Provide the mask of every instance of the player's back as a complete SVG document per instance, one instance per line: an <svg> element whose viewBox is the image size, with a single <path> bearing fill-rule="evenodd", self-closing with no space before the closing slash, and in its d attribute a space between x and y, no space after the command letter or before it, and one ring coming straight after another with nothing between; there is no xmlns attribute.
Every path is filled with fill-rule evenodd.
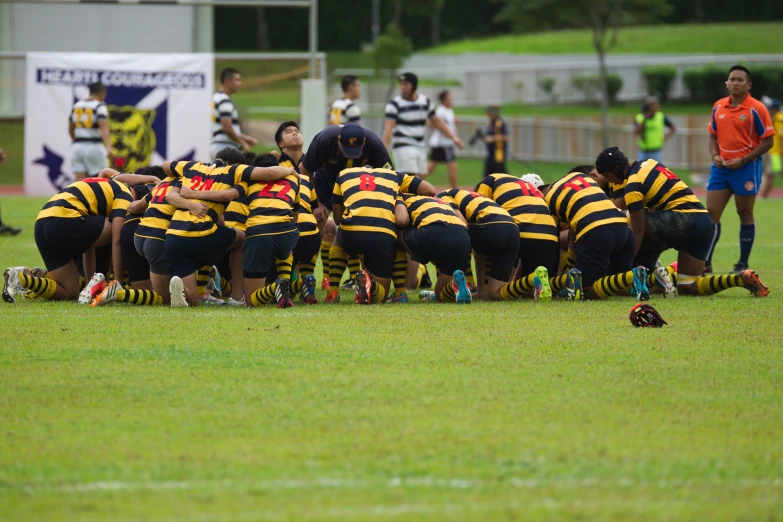
<svg viewBox="0 0 783 522"><path fill-rule="evenodd" d="M166 232L170 225L171 220L177 209L166 200L167 196L173 187L178 187L180 184L177 177L166 177L160 184L151 190L149 197L149 203L146 209L137 229L135 235L142 237L164 240Z"/></svg>
<svg viewBox="0 0 783 522"><path fill-rule="evenodd" d="M445 224L456 225L465 227L464 223L455 213L447 202L439 198L406 194L402 194L401 197L410 214L411 224L414 228L420 228L436 224Z"/></svg>
<svg viewBox="0 0 783 522"><path fill-rule="evenodd" d="M297 221L297 227L300 232L300 236L314 235L318 232L317 222L312 209L314 204L317 204L317 198L312 184L312 180L305 176L300 176L300 198L299 211Z"/></svg>
<svg viewBox="0 0 783 522"><path fill-rule="evenodd" d="M569 174L552 184L546 195L546 201L552 214L561 221L568 224L575 234L575 239L579 240L582 235L598 226L620 223L627 225L627 219L624 213L619 210L592 178L580 172L575 172Z"/></svg>
<svg viewBox="0 0 783 522"><path fill-rule="evenodd" d="M340 224L342 229L353 231L379 232L389 234L396 237L396 229L394 215L394 210L396 202L404 176L392 170L384 169L350 168L340 172L336 181L332 203L341 204L346 208Z"/></svg>
<svg viewBox="0 0 783 522"><path fill-rule="evenodd" d="M628 179L624 191L624 196L629 212L635 212L645 208L689 213L696 212L708 212L705 208L687 185L663 165L655 160L650 159L643 162L634 162L630 167Z"/></svg>
<svg viewBox="0 0 783 522"><path fill-rule="evenodd" d="M78 218L85 216L124 217L129 204L133 201L132 193L126 184L106 178L88 178L71 184L50 199L38 214L37 219L53 217L62 218Z"/></svg>
<svg viewBox="0 0 783 522"><path fill-rule="evenodd" d="M331 107L329 117L329 125L342 125L354 122L359 122L361 118L361 112L359 106L354 101L349 98L341 98L334 102Z"/></svg>
<svg viewBox="0 0 783 522"><path fill-rule="evenodd" d="M515 222L509 213L493 200L477 193L461 189L451 189L440 194L443 199L452 202L457 206L468 222L480 225L499 223L508 223L515 224Z"/></svg>
<svg viewBox="0 0 783 522"><path fill-rule="evenodd" d="M74 125L74 142L85 143L102 143L101 131L99 125L99 121L104 120L108 117L107 105L101 101L92 99L78 100L71 109L70 120Z"/></svg>
<svg viewBox="0 0 783 522"><path fill-rule="evenodd" d="M557 240L557 228L543 195L535 186L511 175L498 173L487 176L477 187L477 193L494 201L510 214L520 230L520 238Z"/></svg>
<svg viewBox="0 0 783 522"><path fill-rule="evenodd" d="M213 191L226 190L234 187L240 189L240 196L244 195L243 176L246 170L250 172L253 168L246 165L235 165L229 166L219 161L211 164L179 161L171 163L170 170L180 175L182 186L195 191ZM225 210L227 203L198 200L209 207L206 215L200 218L195 216L188 210L177 209L166 233L186 237L199 237L209 235L216 230L218 221Z"/></svg>
<svg viewBox="0 0 783 522"><path fill-rule="evenodd" d="M249 213L246 225L246 237L281 234L292 231L296 228L293 218L293 213L299 210L300 198L299 194L300 188L298 175L293 174L276 181L254 183L249 185L247 191L247 197Z"/></svg>

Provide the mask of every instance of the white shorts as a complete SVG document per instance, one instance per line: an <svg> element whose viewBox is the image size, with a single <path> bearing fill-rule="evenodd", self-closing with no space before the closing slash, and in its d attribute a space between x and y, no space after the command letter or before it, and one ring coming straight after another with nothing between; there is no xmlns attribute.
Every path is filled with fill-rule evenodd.
<svg viewBox="0 0 783 522"><path fill-rule="evenodd" d="M235 149L240 150L238 145L231 144L223 142L221 143L212 143L210 146L210 152L211 160L216 159L217 154L226 147L230 147Z"/></svg>
<svg viewBox="0 0 783 522"><path fill-rule="evenodd" d="M71 163L73 173L78 173L85 172L89 176L97 176L103 168L108 167L108 161L106 149L102 143L96 142L74 142L71 147Z"/></svg>
<svg viewBox="0 0 783 522"><path fill-rule="evenodd" d="M393 149L394 162L395 170L408 174L419 174L426 175L428 170L427 165L426 149L423 147L407 146Z"/></svg>

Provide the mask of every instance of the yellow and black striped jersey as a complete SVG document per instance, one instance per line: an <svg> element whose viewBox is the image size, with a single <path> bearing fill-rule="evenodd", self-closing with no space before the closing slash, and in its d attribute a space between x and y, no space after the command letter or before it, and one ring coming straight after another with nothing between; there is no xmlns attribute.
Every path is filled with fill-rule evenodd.
<svg viewBox="0 0 783 522"><path fill-rule="evenodd" d="M172 187L182 186L178 177L167 177L149 193L149 204L140 222L135 234L141 237L165 240L165 234L169 227L170 222L177 209L172 205L167 202L166 198Z"/></svg>
<svg viewBox="0 0 783 522"><path fill-rule="evenodd" d="M394 211L399 192L416 192L421 182L419 178L383 168L349 168L341 171L337 177L332 198L333 204L339 204L345 207L340 226L343 230L384 233L397 237Z"/></svg>
<svg viewBox="0 0 783 522"><path fill-rule="evenodd" d="M84 216L103 216L112 219L116 217L125 217L133 197L129 187L122 183L105 178L88 178L71 184L50 199L38 214L37 219L50 218L50 217L75 219Z"/></svg>
<svg viewBox="0 0 783 522"><path fill-rule="evenodd" d="M246 224L249 213L249 209L246 198L243 196L236 200L229 202L223 215L225 226L246 232ZM234 188L239 190L242 185L233 187ZM240 193L244 191L243 187Z"/></svg>
<svg viewBox="0 0 783 522"><path fill-rule="evenodd" d="M411 225L415 228L420 228L438 223L456 225L466 227L465 223L457 216L448 202L442 199L426 196L420 196L408 194L402 194L397 204L403 204L407 207L411 220Z"/></svg>
<svg viewBox="0 0 783 522"><path fill-rule="evenodd" d="M559 241L558 230L556 224L542 195L538 188L514 176L506 174L492 174L481 180L475 191L480 195L493 200L509 213L518 226L520 233L520 238Z"/></svg>
<svg viewBox="0 0 783 522"><path fill-rule="evenodd" d="M609 198L613 201L620 198L623 198L624 190L626 183L618 184L613 183L609 182L605 192Z"/></svg>
<svg viewBox="0 0 783 522"><path fill-rule="evenodd" d="M300 176L300 201L299 212L297 222L297 227L300 233L300 237L314 235L318 233L317 221L313 213L313 208L318 206L315 190L314 190L311 179L305 176Z"/></svg>
<svg viewBox="0 0 783 522"><path fill-rule="evenodd" d="M515 224L515 222L509 213L494 201L477 193L461 189L451 189L440 194L439 195L442 199L455 205L462 213L468 222L479 225L497 224L501 223L506 224Z"/></svg>
<svg viewBox="0 0 783 522"><path fill-rule="evenodd" d="M196 191L204 191L208 190L217 191L246 186L242 183L249 181L254 168L246 165L238 165L228 166L219 161L211 164L179 161L171 163L170 167L172 172L180 176L182 185ZM204 217L199 218L195 216L188 210L176 210L166 233L184 237L202 237L214 233L217 229L217 223L225 210L227 203L200 200L210 208ZM244 195L240 189L240 196Z"/></svg>
<svg viewBox="0 0 783 522"><path fill-rule="evenodd" d="M254 183L248 186L247 197L249 212L246 224L246 237L280 234L290 232L296 229L293 213L299 211L300 199L300 182L298 174L293 174L276 181Z"/></svg>
<svg viewBox="0 0 783 522"><path fill-rule="evenodd" d="M635 162L631 165L624 193L624 198L629 212L636 212L646 208L658 210L665 210L688 213L700 213L708 212L688 186L662 164L652 159L641 162Z"/></svg>
<svg viewBox="0 0 783 522"><path fill-rule="evenodd" d="M562 222L567 224L575 234L575 241L579 240L583 234L598 226L620 223L627 225L628 221L624 213L619 210L592 178L585 174L578 172L569 174L552 184L546 196L546 201L553 215Z"/></svg>

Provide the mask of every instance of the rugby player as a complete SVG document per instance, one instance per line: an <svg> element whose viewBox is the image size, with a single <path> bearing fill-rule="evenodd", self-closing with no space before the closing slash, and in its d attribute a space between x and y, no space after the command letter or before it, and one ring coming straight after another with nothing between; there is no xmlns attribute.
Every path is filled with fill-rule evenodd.
<svg viewBox="0 0 783 522"><path fill-rule="evenodd" d="M329 117L329 125L355 123L361 126L361 112L360 108L355 102L361 95L361 82L356 76L350 75L345 75L341 81L341 85L343 93L343 98L336 100L331 107Z"/></svg>
<svg viewBox="0 0 783 522"><path fill-rule="evenodd" d="M711 242L712 223L705 208L683 181L662 164L652 159L631 163L616 146L603 151L596 160L596 170L615 184L625 184L624 199L630 215L630 223L635 237L636 251L635 263L647 267L654 266L661 253L669 248L678 250L677 290L680 294L695 295L710 295L734 287L747 288L754 296L765 297L770 293L755 271L749 269L734 275L700 277ZM665 273L667 269L660 267L656 271ZM668 287L674 290L669 280Z"/></svg>
<svg viewBox="0 0 783 522"><path fill-rule="evenodd" d="M108 157L114 156L108 124L108 111L105 102L107 91L105 85L99 82L88 85L89 95L86 100L79 100L74 104L69 118L68 131L72 141L71 152L72 169L76 180L97 176L101 170L108 166Z"/></svg>

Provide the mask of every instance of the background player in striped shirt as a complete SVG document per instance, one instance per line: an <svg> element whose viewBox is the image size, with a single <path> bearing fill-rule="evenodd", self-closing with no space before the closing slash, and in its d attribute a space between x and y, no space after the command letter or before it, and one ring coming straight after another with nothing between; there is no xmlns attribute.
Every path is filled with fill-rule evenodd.
<svg viewBox="0 0 783 522"><path fill-rule="evenodd" d="M343 98L337 100L332 104L329 117L329 125L339 124L356 123L361 125L361 112L360 108L355 102L361 95L361 85L360 80L355 76L351 75L347 75L342 78L341 84L343 92Z"/></svg>
<svg viewBox="0 0 783 522"><path fill-rule="evenodd" d="M428 171L424 138L427 120L446 137L452 140L459 149L463 148L463 142L435 112L432 102L424 95L417 92L418 78L414 73L404 73L399 78L400 94L396 96L386 105L383 138L383 142L387 149L393 149L396 168L400 171L408 174L424 176Z"/></svg>
<svg viewBox="0 0 783 522"><path fill-rule="evenodd" d="M705 271L712 272L712 252L720 237L721 228L720 221L723 212L733 194L740 221L740 258L731 273L740 273L748 268L749 258L756 235L755 219L753 211L762 176L762 155L772 147L774 131L769 113L765 105L751 96L752 76L748 69L738 64L730 69L727 84L730 96L716 101L708 128L710 135L709 146L713 162L707 187L707 206L713 225L712 245L707 257Z"/></svg>
<svg viewBox="0 0 783 522"><path fill-rule="evenodd" d="M75 180L97 176L103 168L108 166L108 157L113 156L108 123L108 110L104 102L107 92L106 88L100 81L89 85L89 97L85 100L79 100L74 104L69 119L68 131L72 141L71 152L71 159Z"/></svg>
<svg viewBox="0 0 783 522"><path fill-rule="evenodd" d="M258 142L255 138L241 133L238 112L233 103L230 96L238 92L241 86L241 75L236 69L227 68L221 71L220 78L221 85L218 91L212 97L212 139L210 149L211 159L216 158L219 151L226 147L230 147L249 151Z"/></svg>

